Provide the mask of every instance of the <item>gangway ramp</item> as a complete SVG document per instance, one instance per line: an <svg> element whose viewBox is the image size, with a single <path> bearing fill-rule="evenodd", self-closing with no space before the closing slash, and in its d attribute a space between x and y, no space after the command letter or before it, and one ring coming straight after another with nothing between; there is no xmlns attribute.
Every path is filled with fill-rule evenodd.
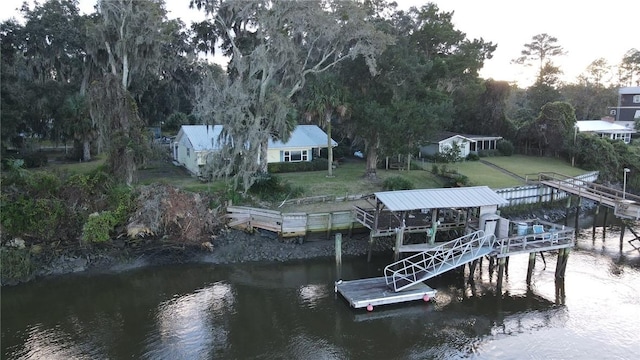
<svg viewBox="0 0 640 360"><path fill-rule="evenodd" d="M387 286L396 292L402 291L418 284L422 282L489 254L494 251L493 245L496 240L494 234L486 234L481 230L473 233L463 236L451 241L405 258L390 264L384 268L384 273Z"/></svg>

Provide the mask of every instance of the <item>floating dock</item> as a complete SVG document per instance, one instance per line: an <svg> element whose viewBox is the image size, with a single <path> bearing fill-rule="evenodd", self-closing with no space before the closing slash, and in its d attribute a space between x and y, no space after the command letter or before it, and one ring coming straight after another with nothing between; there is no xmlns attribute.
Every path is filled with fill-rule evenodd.
<svg viewBox="0 0 640 360"><path fill-rule="evenodd" d="M423 283L416 284L410 288L401 291L395 292L388 286L384 277L370 278L347 281L338 281L336 284L336 292L340 293L349 303L354 308L366 308L371 309L369 305L373 306L399 303L417 300L427 300L435 296L437 291Z"/></svg>

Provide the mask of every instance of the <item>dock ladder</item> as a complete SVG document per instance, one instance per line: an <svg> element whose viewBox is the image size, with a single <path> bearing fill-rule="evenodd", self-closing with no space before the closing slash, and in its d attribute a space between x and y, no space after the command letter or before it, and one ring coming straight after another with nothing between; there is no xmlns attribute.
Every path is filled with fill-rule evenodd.
<svg viewBox="0 0 640 360"><path fill-rule="evenodd" d="M384 272L387 286L397 292L408 288L412 286L489 254L494 250L493 246L496 238L494 234L485 235L484 231L480 230L458 238L405 258L391 264L385 267Z"/></svg>

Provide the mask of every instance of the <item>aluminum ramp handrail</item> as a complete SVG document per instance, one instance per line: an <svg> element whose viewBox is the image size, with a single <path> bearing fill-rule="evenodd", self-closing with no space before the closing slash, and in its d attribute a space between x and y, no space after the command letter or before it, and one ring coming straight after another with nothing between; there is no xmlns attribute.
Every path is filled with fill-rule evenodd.
<svg viewBox="0 0 640 360"><path fill-rule="evenodd" d="M496 239L494 234L485 235L484 231L480 230L451 241L392 263L385 267L384 272L387 286L391 288L396 292L403 290L421 282L479 258L492 252L494 243Z"/></svg>

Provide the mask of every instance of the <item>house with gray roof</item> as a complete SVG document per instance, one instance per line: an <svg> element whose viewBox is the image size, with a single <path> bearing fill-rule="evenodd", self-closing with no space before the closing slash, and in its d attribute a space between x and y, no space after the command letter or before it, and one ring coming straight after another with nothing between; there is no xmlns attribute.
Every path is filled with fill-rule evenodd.
<svg viewBox="0 0 640 360"><path fill-rule="evenodd" d="M616 121L612 118L606 118L599 120L582 120L576 122L576 131L582 133L590 133L605 138L613 140L621 140L628 144L631 142L632 136L636 131L633 127Z"/></svg>
<svg viewBox="0 0 640 360"><path fill-rule="evenodd" d="M172 146L173 159L175 163L185 167L188 171L197 176L202 176L201 172L207 163L208 155L221 149L224 144L219 140L223 129L222 125L183 125L178 133ZM328 147L327 134L316 125L298 125L291 134L288 142L269 140L267 158L268 163L281 162L294 162L309 161L320 155L320 150ZM337 142L331 140L332 147L337 146Z"/></svg>
<svg viewBox="0 0 640 360"><path fill-rule="evenodd" d="M471 153L478 153L479 151L492 150L496 150L498 141L503 137L497 136L462 134L447 131L443 131L438 133L432 138L428 144L420 147L420 156L431 156L442 153L456 145L458 146L460 153L460 157L464 158Z"/></svg>

